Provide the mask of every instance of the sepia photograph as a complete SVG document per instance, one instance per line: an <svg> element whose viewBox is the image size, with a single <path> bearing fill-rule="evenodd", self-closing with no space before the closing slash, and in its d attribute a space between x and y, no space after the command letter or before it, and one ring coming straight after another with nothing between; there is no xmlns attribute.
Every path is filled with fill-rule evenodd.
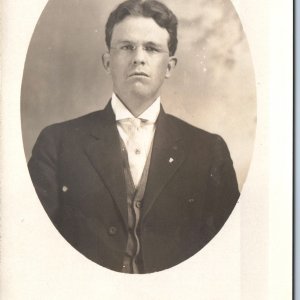
<svg viewBox="0 0 300 300"><path fill-rule="evenodd" d="M292 135L290 91L292 62L276 54L288 52L291 35L288 9L278 0L272 9L266 1L209 0L38 0L24 3L4 1L3 72L3 84L1 120L3 158L1 177L2 182L1 221L1 283L4 287L0 295L6 299L62 299L200 299L290 299L291 294L292 188ZM277 47L280 39L288 47ZM284 16L279 22L277 16L280 11Z"/></svg>
<svg viewBox="0 0 300 300"><path fill-rule="evenodd" d="M198 252L220 231L236 204L249 166L255 134L256 106L254 75L248 44L239 19L230 1L200 1L198 10L179 2L169 2L129 0L119 3L92 1L49 1L34 32L27 56L24 73L21 100L22 127L25 152L29 159L28 166L36 192L52 222L67 241L89 259L109 269L127 273L149 273L163 270L178 264ZM105 13L102 6L111 7L111 12Z"/></svg>

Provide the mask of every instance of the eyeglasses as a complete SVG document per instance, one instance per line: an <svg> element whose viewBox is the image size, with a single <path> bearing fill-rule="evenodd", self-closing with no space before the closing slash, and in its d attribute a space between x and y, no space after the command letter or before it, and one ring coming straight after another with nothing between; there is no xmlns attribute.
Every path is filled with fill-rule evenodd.
<svg viewBox="0 0 300 300"><path fill-rule="evenodd" d="M128 55L133 53L137 51L139 47L141 47L143 51L150 55L164 54L167 53L169 54L169 51L163 48L158 45L151 43L147 43L143 45L140 46L136 44L129 42L124 42L119 45L113 46L112 46L109 48L115 51L118 51L119 53Z"/></svg>

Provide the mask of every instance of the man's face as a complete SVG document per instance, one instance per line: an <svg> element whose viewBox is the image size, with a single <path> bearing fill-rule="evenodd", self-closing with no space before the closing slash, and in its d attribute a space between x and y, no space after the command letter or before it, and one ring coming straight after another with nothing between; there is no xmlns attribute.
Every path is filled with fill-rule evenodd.
<svg viewBox="0 0 300 300"><path fill-rule="evenodd" d="M114 26L111 42L110 52L105 54L103 58L104 67L112 77L114 91L122 101L130 101L131 97L138 98L143 101L154 101L159 95L160 90L165 78L169 78L176 64L176 57L169 57L168 41L169 35L166 29L162 28L151 18L129 16Z"/></svg>

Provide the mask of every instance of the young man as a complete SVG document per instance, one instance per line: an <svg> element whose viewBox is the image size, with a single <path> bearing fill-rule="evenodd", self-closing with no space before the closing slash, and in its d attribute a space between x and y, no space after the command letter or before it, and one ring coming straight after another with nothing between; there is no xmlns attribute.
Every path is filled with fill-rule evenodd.
<svg viewBox="0 0 300 300"><path fill-rule="evenodd" d="M106 25L106 40L108 52L103 55L103 64L113 83L112 99L104 109L73 120L50 126L43 130L38 139L29 162L29 170L38 195L50 218L66 240L87 257L103 266L116 271L131 273L147 273L161 270L174 266L196 253L211 240L223 225L231 212L239 196L236 177L228 149L224 141L218 136L196 128L164 112L160 102L160 90L164 80L170 77L176 65L175 53L177 44L177 18L163 3L154 1L128 0L120 4L110 15Z"/></svg>

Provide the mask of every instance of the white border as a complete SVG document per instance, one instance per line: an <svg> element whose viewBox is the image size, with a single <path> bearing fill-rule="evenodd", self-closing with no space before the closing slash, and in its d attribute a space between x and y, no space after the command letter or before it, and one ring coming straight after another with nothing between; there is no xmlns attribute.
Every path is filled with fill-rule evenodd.
<svg viewBox="0 0 300 300"><path fill-rule="evenodd" d="M224 229L222 235L212 241L201 253L185 263L171 270L155 274L136 277L110 272L88 261L65 243L49 222L36 196L27 171L22 145L19 102L23 68L27 49L36 23L47 1L43 0L28 1L14 0L4 0L2 4L3 33L2 38L2 53L1 152L4 158L1 162L1 236L1 294L3 299L115 299L121 298L130 299L263 299L291 299L291 290L292 178L292 1L274 0L272 2L255 0L234 1L248 39L255 67L258 104L258 126L253 160L240 202L240 208L234 212ZM231 228L241 222L241 236L232 236ZM231 238L232 242L241 240L240 248L233 243L229 245L225 244ZM225 250L220 253L220 245L226 245Z"/></svg>

